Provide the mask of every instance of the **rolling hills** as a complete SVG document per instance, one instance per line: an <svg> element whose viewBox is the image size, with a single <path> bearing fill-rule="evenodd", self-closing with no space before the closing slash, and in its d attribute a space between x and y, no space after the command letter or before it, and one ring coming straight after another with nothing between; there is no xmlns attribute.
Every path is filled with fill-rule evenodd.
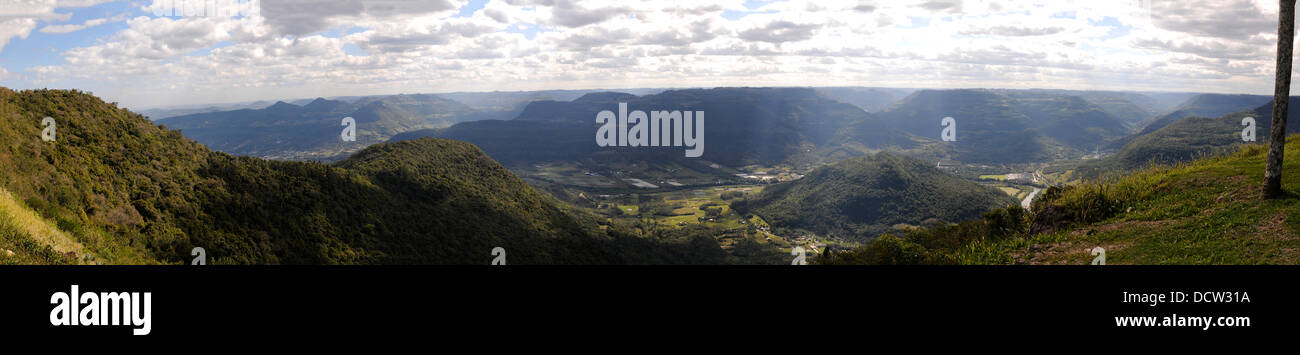
<svg viewBox="0 0 1300 355"><path fill-rule="evenodd" d="M1143 128L1133 135L1112 143L1112 147L1121 147L1136 137L1151 133L1177 121L1190 116L1216 117L1235 112L1250 110L1271 101L1271 96L1254 95L1204 94L1199 94L1174 108L1169 112L1156 116L1151 117L1138 124Z"/></svg>
<svg viewBox="0 0 1300 355"><path fill-rule="evenodd" d="M1097 149L1112 139L1123 137L1127 132L1125 123L1102 108L1078 96L1043 90L1010 90L958 89L954 90L920 90L879 114L882 119L891 126L915 135L938 139L943 117L953 117L957 123L957 140L942 147L946 150L936 156L921 156L930 159L949 159L967 163L1015 163L1038 162L1076 157Z"/></svg>
<svg viewBox="0 0 1300 355"><path fill-rule="evenodd" d="M872 115L852 105L825 98L811 88L718 88L674 90L643 96L612 92L589 93L572 101L537 101L530 103L514 120L465 122L443 129L414 131L394 136L393 141L429 136L467 141L478 146L506 165L526 164L559 159L580 160L593 157L600 150L640 156L644 159L681 159L681 148L599 148L594 144L595 116L601 110L616 110L620 102L628 103L629 110L706 111L705 128L707 143L702 159L730 166L754 164L789 164L808 166L821 162L810 152L852 141L865 149L905 149L916 146L921 139L894 130Z"/></svg>
<svg viewBox="0 0 1300 355"><path fill-rule="evenodd" d="M488 264L492 247L505 247L511 264L722 263L726 255L710 237L644 239L623 225L602 227L592 215L568 209L522 182L471 144L432 138L371 146L336 164L274 161L215 152L141 116L79 91L41 90L15 92L0 87L0 167L0 186L11 200L0 204L0 246L5 262L144 264L188 262L192 247L205 247L209 262L227 264L338 264L353 263ZM57 141L41 141L41 117L56 117ZM48 241L69 239L79 247ZM273 109L303 110L282 105Z"/></svg>
<svg viewBox="0 0 1300 355"><path fill-rule="evenodd" d="M216 150L236 155L245 155L284 160L338 160L368 145L383 142L395 134L418 129L448 126L460 121L478 119L479 112L463 104L433 95L418 94L364 97L352 103L318 98L302 106L280 101L261 109L244 109L177 116L155 121L172 129L179 129L187 136ZM356 122L356 142L345 142L339 137L343 130L341 125L343 117L353 117Z"/></svg>

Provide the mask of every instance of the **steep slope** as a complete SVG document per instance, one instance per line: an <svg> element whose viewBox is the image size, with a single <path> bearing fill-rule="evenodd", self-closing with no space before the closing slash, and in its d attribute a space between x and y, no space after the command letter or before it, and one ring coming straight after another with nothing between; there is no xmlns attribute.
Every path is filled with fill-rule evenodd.
<svg viewBox="0 0 1300 355"><path fill-rule="evenodd" d="M1124 122L1108 113L1105 109L1079 96L1069 96L1045 94L1030 91L1026 92L1011 91L1005 94L1014 98L1017 110L1030 117L1033 127L1047 136L1070 147L1086 151L1096 149L1107 141L1124 136L1128 132Z"/></svg>
<svg viewBox="0 0 1300 355"><path fill-rule="evenodd" d="M1157 130L1184 118L1192 116L1216 117L1231 113L1252 109L1272 100L1270 96L1258 95L1201 94L1193 97L1186 102L1176 107L1170 112L1152 118L1142 123L1143 129L1133 136L1140 136Z"/></svg>
<svg viewBox="0 0 1300 355"><path fill-rule="evenodd" d="M90 263L97 262L92 254L87 253L83 245L35 212L27 208L11 194L0 187L0 263L9 265L22 264Z"/></svg>
<svg viewBox="0 0 1300 355"><path fill-rule="evenodd" d="M1016 99L990 90L964 90L920 90L879 115L890 126L915 135L935 139L940 139L941 121L944 117L953 117L957 123L957 141L943 144L948 151L942 154L943 158L970 163L1017 163L1048 160L1062 155L1060 144L1034 129L1034 119L1018 109Z"/></svg>
<svg viewBox="0 0 1300 355"><path fill-rule="evenodd" d="M1104 172L1120 172L1147 167L1153 163L1165 165L1193 160L1199 156L1235 149L1235 146L1246 144L1241 138L1243 117L1253 117L1256 122L1256 142L1264 142L1268 141L1271 124L1272 100L1252 110L1231 113L1215 117L1191 116L1180 119L1153 131L1134 136L1112 156L1085 164L1079 170L1087 176L1096 176ZM1300 132L1300 128L1293 124L1287 127L1288 133Z"/></svg>
<svg viewBox="0 0 1300 355"><path fill-rule="evenodd" d="M1034 205L1032 216L1009 209L990 214L985 220L919 230L896 237L883 237L864 247L815 260L826 264L953 263L976 264L1058 264L1087 265L1096 257L1091 250L1099 247L1105 250L1105 264L1300 264L1300 200L1294 192L1300 191L1300 161L1287 158L1283 171L1283 188L1290 193L1285 198L1262 199L1262 178L1267 150L1264 144L1242 146L1237 152L1223 156L1203 159L1182 166L1153 168L1113 181L1049 189ZM1288 140L1286 157L1300 156L1300 140L1293 136Z"/></svg>
<svg viewBox="0 0 1300 355"><path fill-rule="evenodd" d="M470 144L438 139L375 145L336 165L262 160L214 152L142 117L81 92L49 90L14 92L0 87L0 167L0 185L23 204L3 208L0 249L42 243L51 248L27 247L31 262L181 263L189 259L191 247L205 247L210 263L271 264L394 263L487 264L493 247L506 248L510 263L625 263L670 262L664 255L709 254L707 244L645 241L619 233L605 233L590 217L561 210L549 197L539 194ZM41 117L56 117L57 141L41 141ZM82 253L61 243L40 241L42 233L57 237L60 233L81 244ZM44 233L41 224L58 226L58 233ZM39 219L23 216L26 208L40 215ZM715 262L720 259L699 258L683 262Z"/></svg>
<svg viewBox="0 0 1300 355"><path fill-rule="evenodd" d="M882 151L874 155L853 158L816 169L803 179L767 187L758 197L733 205L737 210L758 214L775 226L789 230L803 230L850 239L864 239L890 231L897 224L917 225L938 221L955 222L978 217L983 212L1016 203L1005 194L942 172L926 162Z"/></svg>

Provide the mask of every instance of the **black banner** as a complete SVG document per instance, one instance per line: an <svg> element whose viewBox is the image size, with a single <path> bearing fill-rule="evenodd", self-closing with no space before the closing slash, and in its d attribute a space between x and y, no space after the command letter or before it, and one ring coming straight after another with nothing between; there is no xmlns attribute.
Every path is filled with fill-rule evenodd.
<svg viewBox="0 0 1300 355"><path fill-rule="evenodd" d="M763 338L765 334L812 332L829 340L884 331L926 336L950 334L1151 336L1196 339L1284 334L1300 330L1300 298L1290 280L1296 280L1300 267L1144 267L1116 266L1034 267L678 267L644 266L602 267L470 266L122 266L78 267L25 266L0 268L6 286L0 296L7 334L16 337L94 338L128 342L221 339L257 337L292 342L330 336L417 335L410 340L454 339L467 335L615 334L634 338L648 331L701 332ZM117 325L56 324L58 293L70 294L74 284L80 296L78 320L95 320L85 297L107 299L105 293L150 293L148 334L134 335L146 322Z"/></svg>

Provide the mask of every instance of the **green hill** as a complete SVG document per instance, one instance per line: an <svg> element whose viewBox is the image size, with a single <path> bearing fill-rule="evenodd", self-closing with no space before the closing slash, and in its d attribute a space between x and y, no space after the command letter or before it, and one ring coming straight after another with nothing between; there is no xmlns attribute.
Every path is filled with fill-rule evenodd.
<svg viewBox="0 0 1300 355"><path fill-rule="evenodd" d="M942 221L953 222L976 218L983 212L1016 203L1005 194L943 172L924 161L884 152L873 155L853 158L818 168L802 179L769 186L757 197L731 205L738 211L758 214L774 226L788 231L780 234L797 235L799 230L849 239L865 239L890 231L898 224L917 225Z"/></svg>
<svg viewBox="0 0 1300 355"><path fill-rule="evenodd" d="M1256 95L1200 94L1193 97L1166 113L1146 119L1138 125L1143 128L1131 136L1111 142L1111 148L1122 147L1138 137L1151 133L1180 120L1191 116L1216 117L1231 113L1253 109L1267 102L1271 102L1271 96Z"/></svg>
<svg viewBox="0 0 1300 355"><path fill-rule="evenodd" d="M1248 144L1241 139L1242 122L1245 117L1253 117L1256 122L1256 142L1268 142L1271 127L1272 101L1268 99L1266 103L1251 110L1231 113L1216 117L1198 116L1191 116L1179 119L1151 132L1137 134L1129 138L1128 142L1113 155L1101 160L1085 163L1078 168L1084 176L1094 177L1107 173L1119 173L1144 168L1153 164L1166 165L1189 161L1201 156L1235 150L1237 145ZM1287 126L1288 134L1300 132L1300 125L1291 124Z"/></svg>
<svg viewBox="0 0 1300 355"><path fill-rule="evenodd" d="M859 249L830 254L815 260L824 264L1059 264L1087 265L1095 258L1090 251L1097 247L1105 248L1106 264L1300 264L1300 198L1295 194L1300 188L1300 140L1292 136L1288 142L1282 182L1287 197L1265 200L1261 199L1266 145L1246 145L1233 153L1178 166L1151 168L1118 180L1049 189L1034 203L1032 214L1016 206L986 214L983 220L940 226L882 237Z"/></svg>
<svg viewBox="0 0 1300 355"><path fill-rule="evenodd" d="M470 144L433 138L372 146L337 164L271 161L216 152L140 116L78 91L41 90L16 92L0 88L0 167L0 186L13 201L0 200L0 248L15 252L17 260L42 263L181 263L189 260L191 247L205 247L210 262L246 264L424 263L441 264L488 264L492 247L505 247L510 264L658 263L685 262L720 263L724 255L710 237L644 240L622 226L601 227L593 216L566 209L547 196L538 193ZM42 142L40 120L47 116L57 118L57 142Z"/></svg>

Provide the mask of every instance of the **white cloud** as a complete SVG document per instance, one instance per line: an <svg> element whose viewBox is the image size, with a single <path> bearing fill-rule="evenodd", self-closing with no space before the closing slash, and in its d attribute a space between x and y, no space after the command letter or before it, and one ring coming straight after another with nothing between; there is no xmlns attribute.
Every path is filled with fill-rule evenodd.
<svg viewBox="0 0 1300 355"><path fill-rule="evenodd" d="M83 29L100 25L108 22L108 18L102 18L98 19L94 19L86 21L81 24L49 25L42 27L38 32L49 34L63 34L78 31Z"/></svg>
<svg viewBox="0 0 1300 355"><path fill-rule="evenodd" d="M129 104L151 105L395 92L747 85L872 85L918 87L1033 87L1190 90L1222 92L1265 92L1270 89L1277 9L1271 1L1163 1L1146 10L1127 0L1034 3L993 0L927 1L790 0L747 9L743 0L647 1L492 0L468 17L454 17L465 1L345 1L263 0L263 5L244 17L139 17L127 20L127 28L103 42L63 52L67 64L28 68L33 85L88 84L93 91ZM0 41L25 36L43 19L28 14L10 17L31 22L0 25ZM351 43L370 55L353 57L342 49ZM746 15L732 21L722 17L728 10Z"/></svg>
<svg viewBox="0 0 1300 355"><path fill-rule="evenodd" d="M6 20L0 20L0 53L3 53L3 49L7 45L9 41L16 37L19 38L26 38L37 25L38 21L33 18L11 18Z"/></svg>

